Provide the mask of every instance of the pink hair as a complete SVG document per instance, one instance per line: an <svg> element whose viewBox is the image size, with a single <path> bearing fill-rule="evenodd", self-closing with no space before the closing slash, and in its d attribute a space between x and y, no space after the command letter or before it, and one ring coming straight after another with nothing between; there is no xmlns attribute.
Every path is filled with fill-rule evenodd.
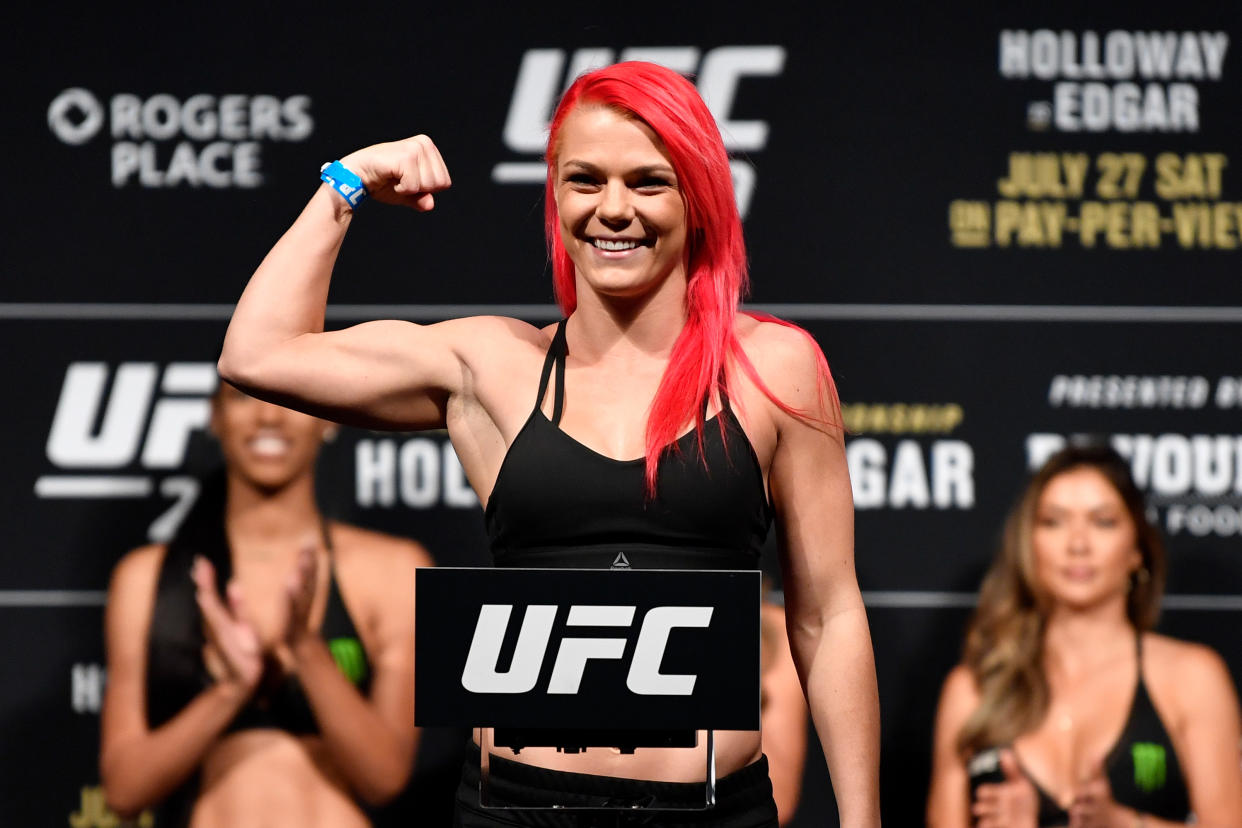
<svg viewBox="0 0 1242 828"><path fill-rule="evenodd" d="M743 350L733 327L741 297L748 291L748 270L741 221L736 205L727 153L714 118L695 88L684 76L657 64L633 61L616 64L581 75L563 95L551 121L547 153L548 169L545 202L545 226L556 297L565 317L576 309L575 267L561 240L555 195L558 136L568 114L580 104L600 104L647 124L660 139L670 157L686 207L687 243L687 320L674 348L649 412L645 443L645 474L648 494L655 494L658 459L665 449L674 445L683 424L692 419L702 448L704 402L712 393L728 396L730 370L734 362L778 407L795 416L819 421L807 412L797 410L780 401L763 382ZM820 393L836 422L840 422L838 397L822 352L816 345ZM810 334L793 324L765 314L749 315L799 330L814 343Z"/></svg>

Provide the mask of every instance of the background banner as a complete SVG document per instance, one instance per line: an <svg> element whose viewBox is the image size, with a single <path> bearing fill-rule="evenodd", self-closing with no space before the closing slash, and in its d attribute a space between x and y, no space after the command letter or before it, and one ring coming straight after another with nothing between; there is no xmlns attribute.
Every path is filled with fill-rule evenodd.
<svg viewBox="0 0 1242 828"><path fill-rule="evenodd" d="M98 713L105 680L100 624L108 574L125 550L170 536L197 494L197 478L219 463L205 426L217 352L230 311L250 273L317 186L319 166L365 144L427 132L440 146L455 182L428 216L369 204L352 227L332 284L329 327L389 316L424 322L471 313L503 313L545 324L556 320L542 230L543 130L559 92L582 69L624 58L654 59L691 75L713 110L728 146L754 274L751 305L805 325L824 347L844 400L856 511L858 572L872 623L882 696L884 817L893 825L919 824L928 779L932 712L1007 509L1029 469L1074 435L1107 436L1130 461L1170 547L1170 582L1161 631L1211 644L1242 678L1242 646L1234 634L1242 609L1242 367L1236 352L1242 325L1242 172L1235 148L1242 129L1242 21L1222 4L1108 4L1024 12L956 5L826 8L727 5L591 11L557 2L538 11L413 4L377 11L286 12L249 5L75 10L30 5L15 15L3 88L10 170L0 257L0 378L6 388L4 474L0 484L9 547L0 560L0 816L7 825L109 827L98 793ZM320 499L330 516L420 540L444 566L487 565L480 508L443 433L397 434L345 429L321 456ZM426 734L410 791L376 818L383 824L444 825L466 735L439 729ZM822 757L813 739L797 826L835 820ZM774 552L764 564L779 585Z"/></svg>

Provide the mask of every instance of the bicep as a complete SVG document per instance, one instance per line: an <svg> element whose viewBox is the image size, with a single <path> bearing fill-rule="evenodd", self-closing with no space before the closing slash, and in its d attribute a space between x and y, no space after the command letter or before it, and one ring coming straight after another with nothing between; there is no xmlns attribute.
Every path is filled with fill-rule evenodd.
<svg viewBox="0 0 1242 828"><path fill-rule="evenodd" d="M853 505L844 447L839 433L826 432L812 424L787 417L779 433L770 473L770 485L785 576L786 603L795 631L808 621L813 622L840 611L862 608L854 566Z"/></svg>
<svg viewBox="0 0 1242 828"><path fill-rule="evenodd" d="M366 427L408 430L443 426L448 397L462 388L463 354L478 337L479 320L459 319L425 326L399 320L377 320L334 331L305 333L269 348L240 368L234 360L220 360L221 376L249 394L338 422Z"/></svg>

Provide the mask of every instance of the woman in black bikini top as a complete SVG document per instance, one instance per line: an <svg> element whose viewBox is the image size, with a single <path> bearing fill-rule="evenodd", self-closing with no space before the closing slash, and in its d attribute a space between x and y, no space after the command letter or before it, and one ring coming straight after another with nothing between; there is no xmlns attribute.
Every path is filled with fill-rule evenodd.
<svg viewBox="0 0 1242 828"><path fill-rule="evenodd" d="M413 716L413 582L415 567L432 563L424 550L414 543L322 518L314 498L314 462L329 423L255 399L223 384L212 399L212 425L225 461L222 474L209 480L173 541L130 551L115 567L105 616L108 681L103 710L100 767L108 803L124 817L152 808L161 827L276 826L362 828L370 823L364 803L379 804L400 792L410 773L417 737Z"/></svg>
<svg viewBox="0 0 1242 828"><path fill-rule="evenodd" d="M1159 532L1146 520L1143 500L1124 461L1109 448L1069 447L1051 457L1034 477L1008 519L1003 547L984 581L968 634L963 661L945 681L938 712L927 823L934 828L1044 828L1151 828L1183 824L1193 815L1198 826L1232 827L1242 815L1242 776L1239 772L1239 742L1242 737L1237 698L1227 668L1211 649L1152 633L1165 578L1165 561Z"/></svg>

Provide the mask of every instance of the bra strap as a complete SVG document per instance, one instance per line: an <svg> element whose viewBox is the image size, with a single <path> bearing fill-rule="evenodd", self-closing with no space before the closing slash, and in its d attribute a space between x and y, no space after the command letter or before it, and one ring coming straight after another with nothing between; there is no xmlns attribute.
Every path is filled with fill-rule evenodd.
<svg viewBox="0 0 1242 828"><path fill-rule="evenodd" d="M324 516L320 515L320 534L326 550L329 554L330 560L334 560L334 545L332 535L327 520Z"/></svg>
<svg viewBox="0 0 1242 828"><path fill-rule="evenodd" d="M555 350L556 370L556 382L552 423L558 427L563 412L564 398L565 368L567 360L566 320L561 320L553 344Z"/></svg>
<svg viewBox="0 0 1242 828"><path fill-rule="evenodd" d="M567 319L562 319L559 323L551 344L548 349L542 371L537 395L534 406L536 411L541 407L545 396L553 364L556 368L556 381L552 422L558 425L563 411L565 358L567 351L565 332Z"/></svg>

